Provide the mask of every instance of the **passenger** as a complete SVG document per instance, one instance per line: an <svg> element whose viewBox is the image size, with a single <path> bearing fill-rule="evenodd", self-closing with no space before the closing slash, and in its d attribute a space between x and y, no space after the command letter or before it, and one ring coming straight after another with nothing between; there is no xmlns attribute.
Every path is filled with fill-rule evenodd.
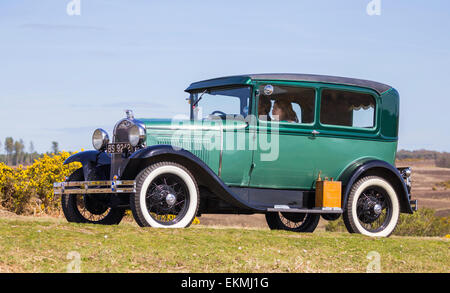
<svg viewBox="0 0 450 293"><path fill-rule="evenodd" d="M271 120L269 114L271 110L272 105L271 104L270 98L261 95L259 98L258 111L259 119L262 120L269 121Z"/></svg>
<svg viewBox="0 0 450 293"><path fill-rule="evenodd" d="M275 101L274 106L272 112L273 120L281 121L285 122L298 123L299 121L297 116L294 110L293 111L292 103L286 100L279 99Z"/></svg>

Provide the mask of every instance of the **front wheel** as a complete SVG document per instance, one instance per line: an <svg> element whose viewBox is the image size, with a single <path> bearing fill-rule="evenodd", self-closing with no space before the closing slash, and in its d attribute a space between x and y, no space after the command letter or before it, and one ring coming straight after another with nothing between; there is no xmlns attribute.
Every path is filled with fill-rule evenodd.
<svg viewBox="0 0 450 293"><path fill-rule="evenodd" d="M272 212L265 214L266 220L268 225L271 230L284 230L296 232L313 233L318 224L320 219L320 214L287 213Z"/></svg>
<svg viewBox="0 0 450 293"><path fill-rule="evenodd" d="M162 162L151 165L139 173L136 180L136 191L135 195L130 197L130 204L133 215L137 223L142 227L175 228L184 228L190 226L196 216L199 204L199 192L197 184L193 175L182 165L172 162Z"/></svg>
<svg viewBox="0 0 450 293"><path fill-rule="evenodd" d="M125 208L113 208L108 205L108 194L103 195L71 194L64 194L61 198L61 202L63 213L68 222L79 223L85 223L109 225L116 225L120 223L125 214ZM72 173L69 177L67 181L84 181L83 169L81 168Z"/></svg>
<svg viewBox="0 0 450 293"><path fill-rule="evenodd" d="M373 237L388 237L394 230L398 221L400 211L398 197L393 187L383 178L376 176L366 176L357 181L353 186L351 190L343 217L347 230L351 233L359 233Z"/></svg>

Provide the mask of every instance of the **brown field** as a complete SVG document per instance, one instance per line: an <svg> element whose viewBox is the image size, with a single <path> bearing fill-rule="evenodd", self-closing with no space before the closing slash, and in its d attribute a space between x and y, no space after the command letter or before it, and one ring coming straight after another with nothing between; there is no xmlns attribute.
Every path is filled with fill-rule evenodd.
<svg viewBox="0 0 450 293"><path fill-rule="evenodd" d="M428 207L436 210L436 216L450 216L450 189L446 189L442 187L435 187L436 184L442 182L450 180L450 168L444 168L436 167L433 160L424 160L422 161L407 161L405 162L399 161L395 164L399 167L409 166L413 169L412 178L412 199L419 199L419 207Z"/></svg>

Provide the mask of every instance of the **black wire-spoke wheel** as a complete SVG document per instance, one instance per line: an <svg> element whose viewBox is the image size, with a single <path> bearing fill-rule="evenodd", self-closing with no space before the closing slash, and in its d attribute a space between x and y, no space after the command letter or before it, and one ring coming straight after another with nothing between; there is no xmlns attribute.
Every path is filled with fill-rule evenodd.
<svg viewBox="0 0 450 293"><path fill-rule="evenodd" d="M380 237L387 237L394 231L399 217L399 204L396 192L389 182L383 178L375 176L366 176L355 183L351 190L344 215L344 222L349 232L354 233L361 233L369 236Z"/></svg>
<svg viewBox="0 0 450 293"><path fill-rule="evenodd" d="M320 219L320 215L316 214L292 213L270 212L272 213L266 213L265 215L267 223L270 229L275 230L284 230L296 232L313 232L317 226Z"/></svg>
<svg viewBox="0 0 450 293"><path fill-rule="evenodd" d="M299 227L303 224L304 224L304 220L306 216L306 214L288 213L279 213L279 215L280 219L285 226L291 228L291 229L295 229Z"/></svg>
<svg viewBox="0 0 450 293"><path fill-rule="evenodd" d="M86 223L110 225L114 225L119 224L124 216L125 212L125 208L113 208L108 205L108 194L93 195L73 194L66 194L61 196L61 202L64 215L68 222L81 223ZM70 175L67 181L83 181L84 177L82 167Z"/></svg>
<svg viewBox="0 0 450 293"><path fill-rule="evenodd" d="M199 193L197 184L195 179L188 169L181 165L173 162L162 162L151 165L139 173L136 180L136 194L130 198L130 205L134 218L139 225L144 227L179 228L188 227L192 222L196 216L199 204Z"/></svg>
<svg viewBox="0 0 450 293"><path fill-rule="evenodd" d="M151 184L147 191L146 202L147 209L152 217L157 222L164 225L173 225L183 218L186 213L189 206L189 202L188 189L183 180L179 177L169 173L158 175Z"/></svg>
<svg viewBox="0 0 450 293"><path fill-rule="evenodd" d="M390 220L392 216L392 204L385 190L381 188L377 187L370 187L363 191L357 202L357 213L358 219L361 225L368 231L372 233L380 232L385 229Z"/></svg>

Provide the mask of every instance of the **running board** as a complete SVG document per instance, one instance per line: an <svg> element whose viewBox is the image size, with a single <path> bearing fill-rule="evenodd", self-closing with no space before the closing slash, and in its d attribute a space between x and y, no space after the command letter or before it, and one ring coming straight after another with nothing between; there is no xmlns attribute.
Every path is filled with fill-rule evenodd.
<svg viewBox="0 0 450 293"><path fill-rule="evenodd" d="M328 208L330 209L324 208L303 209L291 208L269 208L268 207L267 212L272 212L293 213L301 213L322 214L342 214L343 210L340 208Z"/></svg>

